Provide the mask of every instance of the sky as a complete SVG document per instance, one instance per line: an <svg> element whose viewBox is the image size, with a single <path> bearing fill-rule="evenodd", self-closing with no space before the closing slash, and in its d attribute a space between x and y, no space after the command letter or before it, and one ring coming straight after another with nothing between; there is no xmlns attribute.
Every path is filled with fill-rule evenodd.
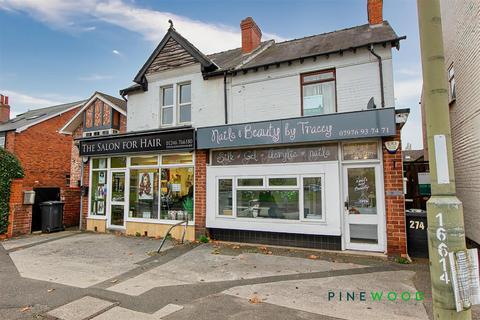
<svg viewBox="0 0 480 320"><path fill-rule="evenodd" d="M263 38L279 41L337 30L367 23L366 0L239 0L235 1L219 0L159 0L155 1L139 0L0 0L0 93L9 96L13 116L27 110L86 99L95 91L100 91L116 96L120 90L132 84L133 78L167 31L169 18L173 20L176 30L206 54L239 47L241 43L239 22L247 16L252 16L262 30ZM398 35L407 37L393 54L396 108L410 108L410 116L402 132L403 147L410 143L413 149L422 149L421 118L419 104L422 83L416 0L384 0L384 19L388 20Z"/></svg>

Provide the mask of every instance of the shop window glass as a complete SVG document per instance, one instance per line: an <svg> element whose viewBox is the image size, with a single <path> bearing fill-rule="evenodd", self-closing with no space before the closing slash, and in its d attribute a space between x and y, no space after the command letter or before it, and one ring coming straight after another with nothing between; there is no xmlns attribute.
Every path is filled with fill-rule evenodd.
<svg viewBox="0 0 480 320"><path fill-rule="evenodd" d="M365 160L378 159L378 153L377 142L366 142L362 143L347 143L343 144L343 160Z"/></svg>
<svg viewBox="0 0 480 320"><path fill-rule="evenodd" d="M105 158L97 158L92 160L92 165L93 169L103 169L107 168L107 162Z"/></svg>
<svg viewBox="0 0 480 320"><path fill-rule="evenodd" d="M111 160L111 168L125 168L126 166L126 157L112 157Z"/></svg>
<svg viewBox="0 0 480 320"><path fill-rule="evenodd" d="M107 194L107 171L102 170L100 171L92 171L91 197L91 204L90 215L105 215L106 200Z"/></svg>
<svg viewBox="0 0 480 320"><path fill-rule="evenodd" d="M237 181L237 185L240 187L262 187L264 182L263 178L239 178Z"/></svg>
<svg viewBox="0 0 480 320"><path fill-rule="evenodd" d="M160 218L168 220L184 220L188 218L189 222L193 220L194 201L194 171L193 167L186 167L182 168L161 168L161 209Z"/></svg>
<svg viewBox="0 0 480 320"><path fill-rule="evenodd" d="M176 154L172 155L163 155L162 158L162 164L166 165L175 164L189 164L193 162L193 158L192 154Z"/></svg>
<svg viewBox="0 0 480 320"><path fill-rule="evenodd" d="M156 156L153 156L149 157L132 157L131 160L131 166L140 166L153 165L157 165L158 163L158 157Z"/></svg>
<svg viewBox="0 0 480 320"><path fill-rule="evenodd" d="M297 186L297 178L293 177L294 178L287 178L283 177L281 178L269 178L269 186L282 186L280 187L287 186Z"/></svg>
<svg viewBox="0 0 480 320"><path fill-rule="evenodd" d="M299 190L237 190L237 217L242 218L263 218L276 219L299 220Z"/></svg>
<svg viewBox="0 0 480 320"><path fill-rule="evenodd" d="M233 192L233 179L229 178L225 179L218 179L218 214L225 216L232 216Z"/></svg>
<svg viewBox="0 0 480 320"><path fill-rule="evenodd" d="M304 214L304 219L322 219L323 214L322 209L322 181L321 177L303 177L303 192Z"/></svg>
<svg viewBox="0 0 480 320"><path fill-rule="evenodd" d="M149 219L158 219L158 207L159 209L158 194L159 186L158 169L132 169L130 172L130 187L129 210L129 217Z"/></svg>

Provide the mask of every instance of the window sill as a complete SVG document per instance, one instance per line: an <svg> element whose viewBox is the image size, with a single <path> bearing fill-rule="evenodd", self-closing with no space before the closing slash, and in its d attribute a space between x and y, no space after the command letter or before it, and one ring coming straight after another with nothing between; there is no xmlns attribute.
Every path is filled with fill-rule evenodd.
<svg viewBox="0 0 480 320"><path fill-rule="evenodd" d="M153 219L135 218L129 217L126 220L126 222L128 222L143 223L156 224L171 225L176 224L182 221L183 220L169 220ZM196 222L192 221L188 221L188 226L194 226Z"/></svg>
<svg viewBox="0 0 480 320"><path fill-rule="evenodd" d="M87 219L100 220L107 220L107 217L106 216L94 215L89 215L88 214Z"/></svg>

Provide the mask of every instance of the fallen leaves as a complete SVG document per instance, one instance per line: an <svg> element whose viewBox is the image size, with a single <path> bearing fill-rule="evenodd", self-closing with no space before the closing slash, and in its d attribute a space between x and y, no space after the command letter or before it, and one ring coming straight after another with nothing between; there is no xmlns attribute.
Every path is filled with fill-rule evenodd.
<svg viewBox="0 0 480 320"><path fill-rule="evenodd" d="M117 283L118 281L118 279L114 279L109 282L113 283Z"/></svg>
<svg viewBox="0 0 480 320"><path fill-rule="evenodd" d="M50 289L48 289L47 292L50 293L54 291L56 289L52 288Z"/></svg>
<svg viewBox="0 0 480 320"><path fill-rule="evenodd" d="M249 298L249 302L253 304L259 304L263 302L261 298L256 294L253 295L253 296Z"/></svg>
<svg viewBox="0 0 480 320"><path fill-rule="evenodd" d="M312 254L307 257L310 259L315 260L319 258L318 256Z"/></svg>
<svg viewBox="0 0 480 320"><path fill-rule="evenodd" d="M26 306L24 307L19 311L24 312L30 311L31 307L32 306Z"/></svg>

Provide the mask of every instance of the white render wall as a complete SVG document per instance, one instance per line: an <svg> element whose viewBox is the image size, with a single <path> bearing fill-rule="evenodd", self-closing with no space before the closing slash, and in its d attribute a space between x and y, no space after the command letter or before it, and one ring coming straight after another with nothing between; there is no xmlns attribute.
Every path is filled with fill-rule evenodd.
<svg viewBox="0 0 480 320"><path fill-rule="evenodd" d="M374 97L377 107L381 108L381 99L378 60L365 49L359 49L356 53L348 52L342 56L338 54L332 55L328 58L320 57L314 62L310 59L306 59L303 64L295 62L290 66L282 65L279 69L274 66L265 71L261 68L257 72L249 71L246 75L240 74L232 78L232 93L230 99L229 122L236 123L284 118L301 116L301 98L300 73L336 68L337 104L338 112L358 111L365 109L370 98ZM384 82L386 107L394 107L394 99L391 49L377 46L376 51L384 58L383 62Z"/></svg>
<svg viewBox="0 0 480 320"><path fill-rule="evenodd" d="M336 68L337 104L338 112L344 112L364 110L370 98L374 97L377 107L381 107L381 100L378 61L367 49L358 49L356 53L346 51L343 55L333 54L329 58L319 57L315 62L311 59L306 59L303 64L295 62L290 66L284 63L278 69L275 65L266 70L260 68L257 72L249 71L246 75L241 72L234 76L228 76L227 82L228 106L228 122L233 123L277 119L301 116L301 98L300 73ZM128 95L128 112L127 131L147 130L160 128L160 90L162 86L189 81L192 83L192 126L199 127L225 124L223 76L203 80L199 64L158 73L148 79L148 91ZM383 57L384 84L386 107L394 107L393 77L391 53L391 47L376 46L375 51Z"/></svg>
<svg viewBox="0 0 480 320"><path fill-rule="evenodd" d="M128 95L127 131L132 131L156 129L161 128L160 121L160 88L169 85L178 83L191 82L192 116L192 126L204 126L224 124L224 108L223 77L219 77L214 79L204 80L200 69L200 65L185 67L156 74L152 77L148 77L148 91Z"/></svg>

